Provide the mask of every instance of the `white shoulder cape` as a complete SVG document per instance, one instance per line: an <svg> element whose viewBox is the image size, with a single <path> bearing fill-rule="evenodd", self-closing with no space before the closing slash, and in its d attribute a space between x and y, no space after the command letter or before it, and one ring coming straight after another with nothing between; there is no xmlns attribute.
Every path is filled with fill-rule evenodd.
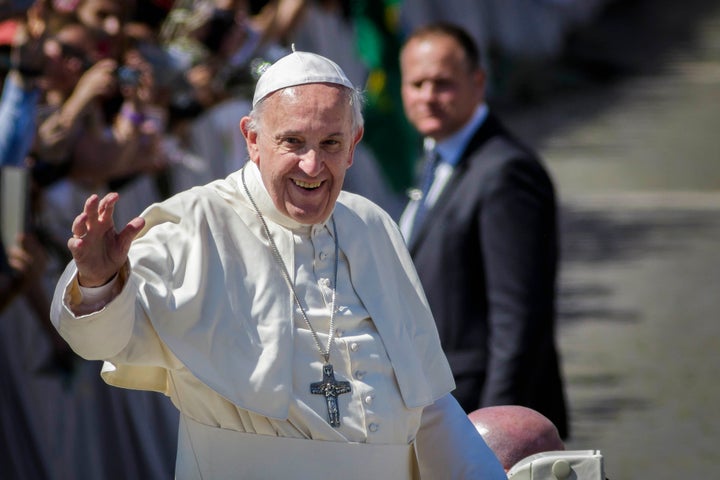
<svg viewBox="0 0 720 480"><path fill-rule="evenodd" d="M82 356L109 360L123 352L124 363L116 364L102 375L108 383L121 387L169 392L168 370L173 362L143 362L149 355L127 353L142 346L132 343L133 336L150 326L173 355L206 385L237 406L271 418L287 419L292 385L293 302L268 245L260 223L242 189L239 171L226 178L182 193L150 207L142 214L147 224L130 249L130 277L118 297L100 311L81 318L108 329L94 342L78 339ZM440 346L436 327L412 262L395 222L383 211L365 198L342 192L333 212L341 249L347 257L353 285L378 330L391 361L404 402L408 408L427 406L455 388L452 374ZM76 270L71 262L57 288L52 315L62 333L64 321L75 318L63 301ZM276 242L290 271L294 271L292 233L277 223L269 222ZM253 198L267 194L253 175L246 175ZM267 218L282 221L276 211Z"/></svg>

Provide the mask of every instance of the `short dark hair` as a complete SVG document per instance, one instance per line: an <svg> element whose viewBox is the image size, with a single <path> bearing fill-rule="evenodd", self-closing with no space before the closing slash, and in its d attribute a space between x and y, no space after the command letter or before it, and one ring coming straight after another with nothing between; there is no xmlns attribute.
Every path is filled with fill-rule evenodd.
<svg viewBox="0 0 720 480"><path fill-rule="evenodd" d="M403 47L412 40L424 38L436 35L450 37L456 41L464 52L469 68L473 71L481 68L481 57L479 49L473 37L463 28L455 24L442 21L427 24L420 27L415 30L408 36L404 42Z"/></svg>

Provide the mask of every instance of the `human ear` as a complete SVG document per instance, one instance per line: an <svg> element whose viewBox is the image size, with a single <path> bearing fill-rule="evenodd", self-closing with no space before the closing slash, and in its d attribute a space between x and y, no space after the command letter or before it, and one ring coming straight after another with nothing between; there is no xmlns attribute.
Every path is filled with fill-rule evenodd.
<svg viewBox="0 0 720 480"><path fill-rule="evenodd" d="M364 134L364 128L360 127L362 128L359 128L355 135L355 136L351 149L348 162L348 168L351 166L354 160L354 152L358 144L362 138Z"/></svg>
<svg viewBox="0 0 720 480"><path fill-rule="evenodd" d="M250 128L251 122L251 118L246 116L241 119L239 126L242 134L245 139L248 152L251 161L258 164L259 160L259 149L257 141L258 137L258 131Z"/></svg>

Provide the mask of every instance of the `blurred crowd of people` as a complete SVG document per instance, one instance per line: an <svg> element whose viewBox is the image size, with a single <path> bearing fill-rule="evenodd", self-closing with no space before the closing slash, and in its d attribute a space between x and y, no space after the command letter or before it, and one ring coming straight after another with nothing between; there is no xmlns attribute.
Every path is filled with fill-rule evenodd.
<svg viewBox="0 0 720 480"><path fill-rule="evenodd" d="M26 229L17 238L6 238L0 277L0 372L3 444L8 446L0 457L0 478L172 478L176 443L177 411L161 394L110 389L98 376L102 363L79 360L49 325L49 300L60 269L68 261L67 228L89 192L122 191L128 208L116 213L120 222L137 214L144 206L191 185L203 183L237 169L245 155L236 133L239 120L248 109L241 91L252 86L249 62L254 59L275 60L274 43L249 26L247 12L238 2L137 2L108 0L52 1L39 0L10 11L2 24L3 92L0 102L0 164L27 172L29 197Z"/></svg>
<svg viewBox="0 0 720 480"><path fill-rule="evenodd" d="M106 388L98 376L99 364L78 360L48 323L49 298L60 271L69 259L66 244L73 218L91 193L121 192L125 199L115 213L117 224L123 224L153 202L236 171L248 158L238 123L249 111L254 82L266 67L293 48L320 53L338 62L353 83L366 90L366 133L346 182L346 189L368 196L398 219L406 200L405 189L411 185L421 140L404 119L399 93L398 53L403 34L429 19L455 20L466 27L486 53L499 44L509 55L546 57L557 53L568 26L588 18L604 1L542 0L489 1L367 0L18 0L0 3L0 166L22 168L28 176L28 215L26 231L0 248L0 392L5 459L0 455L0 476L13 478L173 478L167 467L174 465L176 412L161 395ZM88 445L93 447L91 461L86 459Z"/></svg>

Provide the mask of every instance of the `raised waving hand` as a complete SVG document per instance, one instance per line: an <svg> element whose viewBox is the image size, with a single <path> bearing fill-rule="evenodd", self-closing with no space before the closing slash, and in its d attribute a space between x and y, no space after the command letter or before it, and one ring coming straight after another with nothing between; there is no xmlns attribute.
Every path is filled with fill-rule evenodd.
<svg viewBox="0 0 720 480"><path fill-rule="evenodd" d="M111 280L127 260L128 253L132 241L137 234L145 225L144 219L137 217L133 219L118 232L115 228L113 217L114 208L119 198L119 193L111 192L100 199L98 195L94 194L87 198L83 211L74 220L72 226L72 236L68 241L68 247L76 263L80 285L87 287L101 286Z"/></svg>

